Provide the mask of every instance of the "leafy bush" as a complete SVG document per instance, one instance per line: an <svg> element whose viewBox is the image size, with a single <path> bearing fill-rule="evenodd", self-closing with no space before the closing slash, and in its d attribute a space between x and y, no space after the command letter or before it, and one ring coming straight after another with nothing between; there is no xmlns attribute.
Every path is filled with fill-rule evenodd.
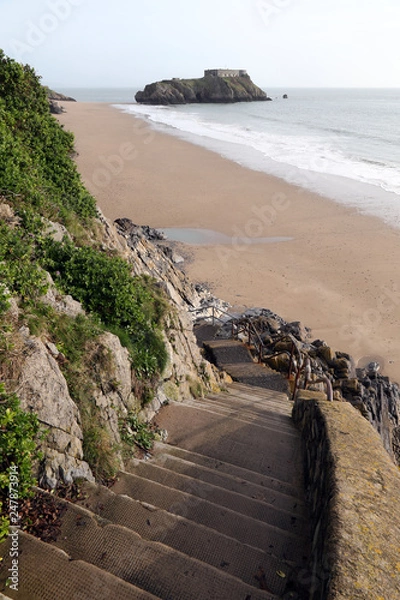
<svg viewBox="0 0 400 600"><path fill-rule="evenodd" d="M21 228L11 228L6 224L0 222L0 277L6 284L9 292L31 300L45 293L47 285L44 271L37 264L38 255L33 234L27 232Z"/></svg>
<svg viewBox="0 0 400 600"><path fill-rule="evenodd" d="M9 58L0 50L0 192L8 197L17 208L23 203L27 203L44 215L65 222L72 212L83 220L97 215L95 201L83 185L75 164L71 159L73 148L73 135L65 131L50 113L46 92L40 83L40 79L31 67L22 65Z"/></svg>
<svg viewBox="0 0 400 600"><path fill-rule="evenodd" d="M63 243L48 241L44 256L44 265L54 276L63 289L81 302L87 310L97 315L105 326L120 337L122 343L128 347L137 373L145 377L150 377L163 370L167 359L166 349L162 339L159 327L166 305L148 278L132 277L128 263L118 256L110 256L91 247L76 248L71 242Z"/></svg>
<svg viewBox="0 0 400 600"><path fill-rule="evenodd" d="M4 385L0 383L0 502L0 514L5 508L4 504L7 500L10 481L10 470L13 466L17 468L18 476L18 499L29 497L32 493L32 487L36 482L32 473L33 462L40 457L35 439L39 432L40 425L36 415L24 412L21 408L17 395L6 393ZM8 526L7 517L3 512L0 527L2 534L6 533Z"/></svg>

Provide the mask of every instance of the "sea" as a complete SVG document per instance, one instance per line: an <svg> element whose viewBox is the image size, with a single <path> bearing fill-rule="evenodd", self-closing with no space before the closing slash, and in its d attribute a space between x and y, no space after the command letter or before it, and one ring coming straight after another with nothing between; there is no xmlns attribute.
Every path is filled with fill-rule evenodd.
<svg viewBox="0 0 400 600"><path fill-rule="evenodd" d="M276 176L291 183L357 209L362 213L376 216L392 226L400 229L400 89L270 89L266 90L273 101L230 104L198 104L175 106L149 106L136 104L134 100L135 89L60 90L81 101L106 102L113 104L118 109L143 119L156 129L209 149L228 159L252 169Z"/></svg>

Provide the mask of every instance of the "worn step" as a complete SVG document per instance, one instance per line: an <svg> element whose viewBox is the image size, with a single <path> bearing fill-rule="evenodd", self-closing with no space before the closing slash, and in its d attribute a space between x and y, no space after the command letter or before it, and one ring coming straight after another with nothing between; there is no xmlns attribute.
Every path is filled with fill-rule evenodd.
<svg viewBox="0 0 400 600"><path fill-rule="evenodd" d="M62 549L74 560L84 560L136 586L161 598L170 598L176 600L190 600L194 598L227 600L249 597L260 600L271 600L277 597L270 593L255 589L227 573L158 542L144 540L136 533L126 527L114 524L101 524L92 513L77 506L58 500L59 504L64 504L65 510L62 519L60 534L56 543L58 547Z"/></svg>
<svg viewBox="0 0 400 600"><path fill-rule="evenodd" d="M292 403L288 398L287 393L281 393L263 388L259 388L246 386L246 390L240 389L236 386L239 384L232 383L227 387L225 392L221 392L217 394L212 394L208 397L217 398L222 401L239 401L245 403L249 406L260 407L268 407L272 410L278 411L291 416L292 408ZM256 392L252 392L253 388Z"/></svg>
<svg viewBox="0 0 400 600"><path fill-rule="evenodd" d="M112 488L115 493L127 495L143 502L147 502L175 514L204 525L247 544L257 547L264 551L270 550L277 556L290 560L296 560L297 548L303 543L303 538L293 532L285 531L274 526L246 516L227 508L219 506L209 501L185 492L178 491L134 475L122 473Z"/></svg>
<svg viewBox="0 0 400 600"><path fill-rule="evenodd" d="M270 429L267 434L265 429L255 423L244 423L239 420L230 418L224 415L214 415L210 419L210 413L199 408L174 403L170 405L163 407L157 417L157 424L168 431L168 440L170 444L220 460L231 463L292 484L302 486L302 449L300 436L291 436Z"/></svg>
<svg viewBox="0 0 400 600"><path fill-rule="evenodd" d="M78 503L110 522L121 525L136 532L144 539L160 542L185 554L217 568L251 585L256 585L255 577L260 568L265 573L266 585L274 594L281 595L284 591L290 574L294 569L302 567L302 555L297 554L296 563L275 557L269 548L267 554L260 549L240 542L205 526L168 512L147 503L137 501L125 495L119 495L102 486L85 482L83 489L85 498ZM287 577L280 577L283 572Z"/></svg>
<svg viewBox="0 0 400 600"><path fill-rule="evenodd" d="M288 391L288 384L284 377L279 373L263 365L255 363L247 347L241 342L233 340L212 340L203 342L207 357L221 369L225 370L234 380L242 383L284 392Z"/></svg>
<svg viewBox="0 0 400 600"><path fill-rule="evenodd" d="M204 399L207 400L212 400L223 405L230 406L236 403L242 405L243 409L249 409L266 410L270 415L275 414L278 419L281 414L291 419L292 406L290 402L286 399L283 401L274 397L263 396L259 397L252 396L251 399L239 392L235 392L229 388L228 392L215 394L211 394Z"/></svg>
<svg viewBox="0 0 400 600"><path fill-rule="evenodd" d="M263 386L247 385L237 381L235 381L227 385L225 393L239 395L250 399L256 401L261 399L265 400L266 399L276 403L280 403L284 405L290 404L290 402L287 390L278 390L266 388Z"/></svg>
<svg viewBox="0 0 400 600"><path fill-rule="evenodd" d="M262 398L267 397L272 398L276 400L280 400L285 403L289 402L288 401L288 396L286 391L278 391L271 389L267 389L263 387L253 386L249 386L240 382L234 382L229 385L229 391L233 393L237 392L244 396L248 396L251 398Z"/></svg>
<svg viewBox="0 0 400 600"><path fill-rule="evenodd" d="M202 321L204 322L199 322L195 324L193 329L196 339L197 343L200 348L203 348L204 341L211 340L216 335L220 328L220 324L216 325L209 322Z"/></svg>
<svg viewBox="0 0 400 600"><path fill-rule="evenodd" d="M288 390L282 391L251 385L251 386L235 381L227 386L227 390L223 396L230 395L239 397L251 403L269 402L277 406L286 410L291 414L293 403L291 399L291 396Z"/></svg>
<svg viewBox="0 0 400 600"><path fill-rule="evenodd" d="M179 473L243 495L252 498L256 499L292 512L301 515L305 514L305 504L292 496L264 486L255 484L235 476L220 472L216 469L205 467L185 459L166 453L162 453L155 456L153 460L155 463L177 473Z"/></svg>
<svg viewBox="0 0 400 600"><path fill-rule="evenodd" d="M259 396L242 394L242 392L236 391L230 386L225 393L211 394L205 398L205 401L212 400L221 405L230 406L237 404L242 406L243 410L250 410L265 411L270 416L274 415L278 418L287 417L293 424L292 417L292 403L288 400L286 394L283 399L278 399L274 396L265 395ZM268 392L268 390L263 391Z"/></svg>
<svg viewBox="0 0 400 600"><path fill-rule="evenodd" d="M241 341L222 339L217 339L215 340L206 340L203 342L206 350L211 356L218 367L223 369L228 364L242 363L245 364L254 364L254 360L246 346Z"/></svg>
<svg viewBox="0 0 400 600"><path fill-rule="evenodd" d="M0 589L13 599L22 600L107 600L114 598L121 600L159 600L164 596L155 596L120 579L114 575L81 560L75 560L71 561L69 555L63 551L21 531L19 531L19 580L18 591L10 590L5 584L10 566L9 548L10 544L9 540L0 545L0 553L4 558L0 567Z"/></svg>
<svg viewBox="0 0 400 600"><path fill-rule="evenodd" d="M253 408L249 409L234 401L230 405L222 403L208 396L206 399L201 399L186 401L184 405L212 412L210 413L226 416L233 419L237 419L244 423L256 423L257 425L266 429L266 433L270 430L293 436L298 437L298 433L290 417L284 414L279 415L275 412L269 412L265 409L258 410Z"/></svg>
<svg viewBox="0 0 400 600"><path fill-rule="evenodd" d="M130 469L130 473L170 488L191 494L212 503L232 510L280 529L301 535L305 528L305 522L300 515L284 510L279 505L269 504L263 501L245 496L241 494L192 477L171 471L163 466L157 465L149 461L138 461L136 465Z"/></svg>
<svg viewBox="0 0 400 600"><path fill-rule="evenodd" d="M213 457L187 450L173 445L160 442L155 442L153 450L155 458L160 454L167 454L190 462L215 472L233 477L250 484L254 484L262 488L279 492L286 495L291 496L295 499L302 502L303 498L302 489L297 486L281 480L266 476L251 469L247 469L233 464L228 461L222 461Z"/></svg>

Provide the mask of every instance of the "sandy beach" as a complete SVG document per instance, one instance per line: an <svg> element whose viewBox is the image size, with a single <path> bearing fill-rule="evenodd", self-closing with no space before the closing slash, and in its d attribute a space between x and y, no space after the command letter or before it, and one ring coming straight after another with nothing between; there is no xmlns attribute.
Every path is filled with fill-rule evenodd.
<svg viewBox="0 0 400 600"><path fill-rule="evenodd" d="M169 135L151 130L146 123L105 104L65 103L66 112L58 118L76 136L77 164L87 186L108 218L128 217L136 223L161 228L169 227L211 229L232 237L232 242L224 245L189 246L193 258L185 267L193 281L207 282L215 295L237 306L261 306L269 308L288 320L299 320L312 329L312 337L323 339L337 350L350 353L360 365L373 359L381 363L383 373L400 383L400 231L389 227L377 218L364 216L354 210L265 174L247 169L212 152ZM286 237L287 241L257 243L258 238Z"/></svg>

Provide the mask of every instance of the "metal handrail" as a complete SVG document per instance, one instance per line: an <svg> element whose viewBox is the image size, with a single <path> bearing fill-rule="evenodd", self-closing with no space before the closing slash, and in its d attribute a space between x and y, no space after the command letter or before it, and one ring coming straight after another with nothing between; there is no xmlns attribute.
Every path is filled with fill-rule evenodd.
<svg viewBox="0 0 400 600"><path fill-rule="evenodd" d="M261 362L265 346L257 330L249 317L242 317L238 318L230 313L220 308L218 308L214 305L209 305L190 310L191 313L201 313L208 309L212 309L212 322L214 326L216 321L224 323L223 319L215 314L216 310L220 313L229 317L232 322L232 337L235 337L235 333L234 329L236 326L236 337L243 331L248 334L249 338L248 341L249 345L253 342L256 347L259 361ZM244 325L242 331L240 329L240 324ZM254 335L257 341L256 343L253 339Z"/></svg>
<svg viewBox="0 0 400 600"><path fill-rule="evenodd" d="M208 309L212 309L212 322L215 326L215 321L226 322L220 317L215 314L216 310L221 314L226 315L232 322L232 337L238 337L240 333L248 333L248 345L254 344L257 354L259 363L262 361L266 347L263 341L251 318L243 316L239 318L224 310L213 305L209 305L190 310L191 313L198 313L203 312ZM291 351L282 351L268 356L273 357L282 354L286 354L290 356L287 378L290 379L292 375L293 367L297 367L293 388L292 401L294 401L299 387L299 383L302 372L304 372L304 381L303 386L305 390L311 380L312 368L309 356L303 353L299 347L297 341L294 336L289 333L282 336L281 340L288 339L292 342ZM322 375L314 383L324 383L326 387L326 392L328 401L333 401L333 390L331 380L326 375ZM265 316L269 314L263 308L259 316ZM295 353L298 357L298 363L295 362Z"/></svg>
<svg viewBox="0 0 400 600"><path fill-rule="evenodd" d="M302 371L304 371L304 378L303 389L306 390L311 380L311 374L312 372L310 359L307 355L306 358L299 366L297 370L293 388L292 401L294 401L296 397L299 387L299 383ZM323 374L324 375L320 375L318 379L313 382L316 383L324 383L326 387L326 393L328 401L333 402L333 390L332 383L328 376Z"/></svg>

